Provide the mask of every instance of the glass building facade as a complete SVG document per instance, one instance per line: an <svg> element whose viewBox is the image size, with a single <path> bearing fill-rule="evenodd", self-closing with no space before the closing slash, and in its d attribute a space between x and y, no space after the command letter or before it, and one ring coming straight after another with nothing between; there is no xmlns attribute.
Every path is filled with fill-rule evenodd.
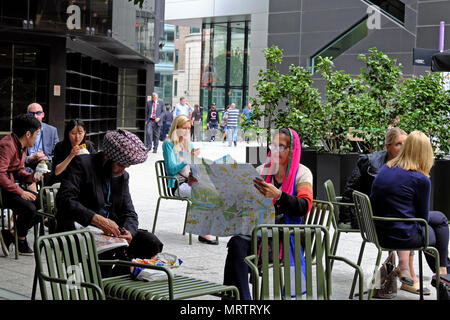
<svg viewBox="0 0 450 320"><path fill-rule="evenodd" d="M200 98L200 105L205 106L209 106L214 102L218 110L222 110L228 105L235 102L237 109L242 109L248 102L249 41L250 41L250 32L249 21L244 21L240 22L214 23L204 23L202 27L202 48L201 71Z"/></svg>
<svg viewBox="0 0 450 320"><path fill-rule="evenodd" d="M158 93L159 98L163 100L166 106L173 106L172 100L173 96L172 84L174 65L174 39L175 27L172 25L165 24L164 30L164 34L163 38L164 46L160 50L159 59L159 63L155 65L155 87L154 91Z"/></svg>
<svg viewBox="0 0 450 320"><path fill-rule="evenodd" d="M61 139L65 121L75 118L81 119L86 123L89 139L99 147L106 132L118 128L124 128L134 132L144 140L145 103L154 88L154 65L159 59L159 47L162 37L165 0L145 0L142 9L131 1L111 0L100 1L94 0L20 0L14 1L0 0L0 135L8 134L11 130L12 118L17 114L26 112L27 105L34 101L41 104L46 115L44 121L56 127Z"/></svg>

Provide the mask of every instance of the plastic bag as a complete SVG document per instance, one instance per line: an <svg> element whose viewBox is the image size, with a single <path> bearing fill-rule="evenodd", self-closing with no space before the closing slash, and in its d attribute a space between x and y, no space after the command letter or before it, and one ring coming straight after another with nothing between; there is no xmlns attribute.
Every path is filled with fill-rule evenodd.
<svg viewBox="0 0 450 320"><path fill-rule="evenodd" d="M182 260L177 258L177 256L172 254L166 253L159 253L154 256L150 259L133 259L132 262L157 266L166 266L170 268L175 268L180 266L183 262ZM138 267L130 267L131 277L136 280L151 281L159 281L167 279L167 274L163 271L159 270L149 269Z"/></svg>
<svg viewBox="0 0 450 320"><path fill-rule="evenodd" d="M50 172L46 163L43 159L36 167L35 171L34 176L35 179L39 179L41 177L46 173Z"/></svg>

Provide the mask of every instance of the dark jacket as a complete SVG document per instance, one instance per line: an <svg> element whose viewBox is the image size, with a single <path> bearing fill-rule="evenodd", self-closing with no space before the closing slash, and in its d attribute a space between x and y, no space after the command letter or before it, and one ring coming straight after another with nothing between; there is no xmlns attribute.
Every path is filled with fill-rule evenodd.
<svg viewBox="0 0 450 320"><path fill-rule="evenodd" d="M347 181L342 197L342 202L353 203L353 198L352 194L355 189L370 196L372 184L378 172L386 162L387 158L387 153L385 149L372 154L364 155L360 157L350 177ZM348 207L340 207L339 214L339 218L340 222L352 222L352 227L357 227L357 223L355 213Z"/></svg>
<svg viewBox="0 0 450 320"><path fill-rule="evenodd" d="M55 145L54 154L52 161L52 167L51 184L58 182L60 182L63 176L66 172L66 170L57 176L54 175L54 173L56 166L62 162L68 157L71 152L72 148L71 144L65 143L65 141L64 140L59 142ZM86 142L85 140L86 148L89 152L90 154L94 154L97 152L94 146L91 142L86 140Z"/></svg>
<svg viewBox="0 0 450 320"><path fill-rule="evenodd" d="M162 115L165 109L164 104L165 103L161 100L159 98L156 102L156 114L155 119L157 118L161 118ZM149 100L147 103L146 112L146 120L149 121L150 121L152 113L153 104L153 100ZM158 125L159 126L161 126L163 122L159 120Z"/></svg>
<svg viewBox="0 0 450 320"><path fill-rule="evenodd" d="M67 171L61 182L61 185L56 197L57 217L56 215L58 232L75 230L74 221L84 226L89 225L94 215L99 213L104 206L105 202L105 197L103 188L106 183L105 177L112 172L106 174L103 164L103 153L85 155L80 155L74 158L66 170ZM133 205L129 190L129 176L126 171L121 177L114 179L116 181L111 184L111 198L112 205L108 218L116 222L119 227L124 227L135 237L138 227L138 218Z"/></svg>

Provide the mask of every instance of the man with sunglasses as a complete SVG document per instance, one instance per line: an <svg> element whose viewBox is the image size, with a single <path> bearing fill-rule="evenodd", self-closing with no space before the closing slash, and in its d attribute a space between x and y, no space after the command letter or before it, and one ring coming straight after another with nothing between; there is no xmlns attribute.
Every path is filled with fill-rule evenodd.
<svg viewBox="0 0 450 320"><path fill-rule="evenodd" d="M138 229L138 216L134 208L129 190L129 174L125 171L129 166L144 162L147 158L147 152L144 144L137 136L128 131L119 129L107 133L103 140L102 151L96 154L80 155L74 158L67 168L65 176L61 179L61 185L56 197L57 217L57 232L74 230L77 224L84 227L92 225L102 230L105 234L125 239L130 244L124 251L120 248L100 254L101 259L149 258L162 251L163 244L156 236L144 230ZM103 275L110 275L111 270L102 270Z"/></svg>
<svg viewBox="0 0 450 320"><path fill-rule="evenodd" d="M51 160L53 156L55 146L59 139L56 127L47 124L42 122L42 121L45 116L45 114L41 105L37 103L31 103L27 109L27 113L35 117L41 124L41 129L35 142L31 147L27 148L26 166L33 168L35 168L39 161L49 159L47 160Z"/></svg>

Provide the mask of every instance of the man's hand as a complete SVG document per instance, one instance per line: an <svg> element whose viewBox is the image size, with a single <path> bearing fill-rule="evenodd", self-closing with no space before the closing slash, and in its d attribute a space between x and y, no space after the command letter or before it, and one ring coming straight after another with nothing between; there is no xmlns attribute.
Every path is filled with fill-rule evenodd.
<svg viewBox="0 0 450 320"><path fill-rule="evenodd" d="M32 193L27 191L24 191L21 196L21 198L23 198L25 200L33 202L36 200L36 196Z"/></svg>
<svg viewBox="0 0 450 320"><path fill-rule="evenodd" d="M130 244L132 240L132 236L130 232L124 228L121 229L121 235L120 233L119 238L121 238L125 239L128 243L129 244Z"/></svg>
<svg viewBox="0 0 450 320"><path fill-rule="evenodd" d="M46 155L44 154L42 150L40 150L38 151L31 156L29 157L29 161L34 162L47 159Z"/></svg>
<svg viewBox="0 0 450 320"><path fill-rule="evenodd" d="M118 226L113 220L109 219L106 218L99 214L96 214L92 219L91 224L99 228L107 235L111 235L115 237L119 237L120 235L119 227Z"/></svg>

